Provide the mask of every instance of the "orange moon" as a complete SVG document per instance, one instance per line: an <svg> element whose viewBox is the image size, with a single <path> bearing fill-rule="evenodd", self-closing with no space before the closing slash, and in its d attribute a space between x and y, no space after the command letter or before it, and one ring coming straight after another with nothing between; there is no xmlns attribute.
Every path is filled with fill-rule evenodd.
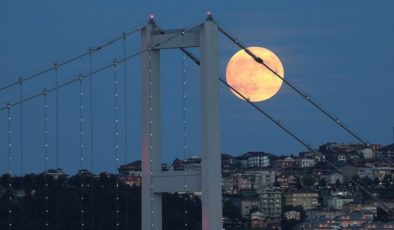
<svg viewBox="0 0 394 230"><path fill-rule="evenodd" d="M272 73L272 72L262 65L254 61L252 57L247 54L244 50L240 50L232 56L227 65L226 74L226 79L229 84L239 92L251 101L256 102L267 100L276 94L281 87L283 81ZM248 47L249 50L264 61L264 63L281 76L284 77L284 68L279 58L271 51L265 48L259 47ZM231 90L233 94L242 99L244 99L232 90Z"/></svg>

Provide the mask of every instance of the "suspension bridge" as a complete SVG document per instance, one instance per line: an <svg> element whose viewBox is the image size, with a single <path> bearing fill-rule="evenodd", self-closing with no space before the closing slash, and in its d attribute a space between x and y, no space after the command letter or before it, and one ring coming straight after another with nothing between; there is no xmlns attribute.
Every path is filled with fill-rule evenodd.
<svg viewBox="0 0 394 230"><path fill-rule="evenodd" d="M121 153L127 161L129 152L128 144L130 135L127 130L129 113L128 106L140 107L141 143L142 178L141 195L141 229L162 229L163 218L162 211L162 195L168 193L190 194L201 193L201 226L203 230L223 229L220 145L219 84L223 84L237 94L258 113L268 119L307 149L322 158L321 154L258 104L253 102L223 79L219 69L219 35L221 34L235 45L244 50L254 61L270 71L279 78L297 94L362 144L369 146L367 141L319 104L309 95L269 67L262 58L258 57L241 42L215 22L210 14L205 21L187 28L162 29L151 15L148 24L123 33L112 39L61 62L57 62L37 72L17 78L12 82L0 86L0 93L9 90L19 95L0 106L0 112L4 115L7 133L6 139L0 141L6 146L7 162L7 173L10 177L8 185L7 199L10 204L17 198L15 191L17 174L24 175L27 162L24 135L27 126L24 116L40 110L41 137L42 139L41 152L34 157L42 158L44 190L40 224L40 229L62 229L57 220L48 217L55 211L57 218L62 218L58 208L62 194L49 192L52 185L48 172L61 166L62 153L59 142L64 142L58 131L61 123L60 111L63 106L59 90L65 88L75 88L76 100L72 102L78 105L77 121L73 121L78 128L79 169L82 174L88 167L92 172L95 168L94 151L100 124L94 121L94 101L101 92L93 90L94 79L105 76L111 78L112 110L112 126L113 140L110 154L114 163L115 181L113 185L112 195L115 203L110 213L116 217L111 229L136 229L121 218L129 218L128 210L120 208L121 204L129 202L131 198L120 195L121 191L118 170L121 163ZM161 84L166 79L159 74L162 65L161 52L168 49L178 50L182 56L182 112L182 147L185 160L188 153L188 129L186 61L190 61L200 68L200 125L201 169L186 169L179 171L162 171L162 124L161 110L163 106ZM141 59L141 99L139 105L131 105L126 95L130 81L127 68L129 62L136 59ZM86 200L91 190L89 180L82 179L79 185L81 189L79 211L80 215L74 220L79 223L80 229L98 229L85 224L87 218L96 218ZM9 205L0 229L23 229L23 208L16 211L13 205ZM96 53L121 42L122 51L109 62L99 66L93 64ZM61 81L58 75L64 69L82 60L87 60L87 67L83 73L77 72ZM335 164L325 161L332 167L387 210L391 212L390 208L370 191L337 168ZM140 34L140 49L133 52L127 52L126 45L129 38ZM40 91L26 93L25 84L39 80ZM32 101L38 102L31 112L26 105ZM392 162L380 153L375 152L392 166ZM182 229L193 229L186 220ZM50 200L57 200L57 207L49 206ZM185 217L191 213L187 207L183 207ZM190 49L199 48L199 58Z"/></svg>

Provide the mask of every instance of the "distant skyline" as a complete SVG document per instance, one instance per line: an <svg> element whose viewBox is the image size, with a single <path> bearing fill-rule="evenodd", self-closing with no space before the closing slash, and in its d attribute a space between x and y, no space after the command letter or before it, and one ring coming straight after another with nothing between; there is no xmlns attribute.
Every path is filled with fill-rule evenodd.
<svg viewBox="0 0 394 230"><path fill-rule="evenodd" d="M215 2L208 1L188 2L186 6L183 1L161 2L147 1L136 3L124 0L110 3L106 1L13 1L8 0L0 2L0 27L3 35L0 39L0 86L16 79L20 76L74 55L124 32L146 24L150 14L154 14L157 22L163 28L186 28L202 22L210 10L218 23L248 46L261 46L272 50L282 61L286 79L298 86L363 137L371 142L385 145L393 143L394 110L393 103L394 77L391 69L394 52L394 2L388 0L373 4L368 1L336 1L324 2L298 1L296 5L291 1L268 3L253 1L241 4L237 1ZM222 152L238 155L248 151L266 151L277 155L297 153L305 149L248 105L231 94L229 90L221 85L221 114ZM284 84L278 94L259 105L282 121L314 147L327 142L358 143L351 137L304 101ZM163 51L162 57L163 121L163 161L169 162L176 157L183 158L182 127L182 54L178 51ZM115 171L114 148L113 70L108 70L94 77L94 121L95 125L94 154L95 171ZM79 151L79 97L78 84L59 90L59 143L61 167L71 174L80 168ZM26 172L43 171L43 98L37 98L24 105L24 152ZM139 69L140 57L127 62L128 136L127 163L140 158L140 74ZM199 153L199 115L198 68L192 61L186 61L187 95L187 156ZM12 151L15 158L12 162L16 172L20 172L19 119L19 108L15 107L12 113ZM55 168L54 95L48 96L49 147L49 168ZM0 112L0 173L7 171L7 112ZM120 102L120 135L119 139L121 163L126 162L124 151L124 137L123 64L118 70ZM123 48L121 42L106 50L100 51L93 58L95 68L111 62L114 58L122 56ZM90 168L89 121L89 82L84 82L84 88L86 157L83 167ZM224 75L227 62L238 48L221 35L220 40L220 72ZM23 85L24 94L29 95L54 84L54 73L50 72L36 81ZM59 70L59 78L62 82L69 77L89 71L89 60L85 58L74 65ZM0 92L0 106L19 97L19 87ZM139 33L127 40L127 52L133 52L140 49Z"/></svg>

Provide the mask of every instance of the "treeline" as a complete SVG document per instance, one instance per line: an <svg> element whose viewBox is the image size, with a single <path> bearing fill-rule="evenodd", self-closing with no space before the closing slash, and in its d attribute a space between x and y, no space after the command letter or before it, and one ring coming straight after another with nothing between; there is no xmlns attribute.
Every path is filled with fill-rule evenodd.
<svg viewBox="0 0 394 230"><path fill-rule="evenodd" d="M82 175L78 175L70 177L60 177L56 179L50 176L30 174L23 177L11 177L7 174L0 177L0 229L41 230L45 229L58 230L72 230L83 229L100 230L117 229L122 230L141 229L141 192L140 187L131 187L120 182L117 189L117 179L115 175L102 173L97 177ZM185 224L189 230L201 229L201 202L199 198L194 196L174 194L165 194L163 198L163 229L168 230L184 229Z"/></svg>

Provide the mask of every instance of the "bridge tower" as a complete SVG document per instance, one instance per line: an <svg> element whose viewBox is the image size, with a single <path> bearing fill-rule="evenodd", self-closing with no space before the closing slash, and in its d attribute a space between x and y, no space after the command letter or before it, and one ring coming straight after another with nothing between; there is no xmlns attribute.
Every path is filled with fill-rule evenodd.
<svg viewBox="0 0 394 230"><path fill-rule="evenodd" d="M172 192L202 192L202 230L222 230L222 202L221 179L220 132L219 105L219 79L218 32L218 26L212 21L212 16L208 15L207 19L201 24L193 28L169 30L160 30L155 24L154 17L150 18L148 25L142 31L142 49L147 51L142 54L142 151L141 155L142 163L142 230L162 230L162 194ZM200 89L201 107L201 170L169 171L161 171L161 135L160 94L160 49L177 49L190 47L200 47L201 61L200 73L201 79Z"/></svg>

